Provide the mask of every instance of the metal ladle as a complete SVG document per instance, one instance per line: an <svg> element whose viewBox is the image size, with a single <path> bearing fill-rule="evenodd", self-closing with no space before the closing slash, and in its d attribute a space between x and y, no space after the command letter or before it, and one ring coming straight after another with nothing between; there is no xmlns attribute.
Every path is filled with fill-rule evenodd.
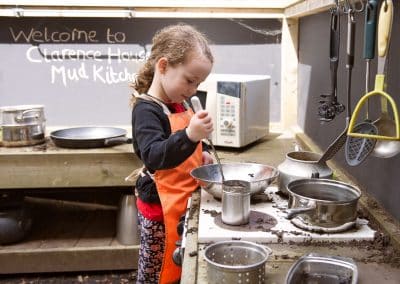
<svg viewBox="0 0 400 284"><path fill-rule="evenodd" d="M390 0L382 4L379 17L380 17L378 28L378 53L379 51L378 72L385 73L386 57L388 53L393 15L393 5L392 0ZM383 96L381 99L381 107L382 113L380 118L373 122L378 129L379 135L392 136L396 135L396 124L388 113L387 100ZM397 155L400 151L400 141L394 141L378 140L371 154L376 157L383 158L389 158Z"/></svg>
<svg viewBox="0 0 400 284"><path fill-rule="evenodd" d="M207 138L207 140L212 149L213 152L218 164L220 171L222 179L222 184L226 183L225 182L225 180L223 172L221 163L219 157L215 148L210 138ZM197 96L192 96L191 99L191 103L195 112L197 112L203 109L200 100Z"/></svg>

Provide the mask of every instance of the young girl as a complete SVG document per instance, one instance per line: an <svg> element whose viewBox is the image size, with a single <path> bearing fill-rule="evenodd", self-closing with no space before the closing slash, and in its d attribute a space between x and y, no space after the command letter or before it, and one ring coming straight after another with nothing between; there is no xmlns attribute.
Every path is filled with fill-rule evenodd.
<svg viewBox="0 0 400 284"><path fill-rule="evenodd" d="M185 101L195 94L197 87L210 73L213 63L213 57L205 37L193 27L186 25L174 25L162 29L154 36L150 56L138 74L133 86L135 90L133 100L134 105L132 114L133 144L136 155L140 158L144 166L136 183L138 215L141 226L141 235L137 283L174 283L179 281L181 270L173 261L172 254L176 247L175 243L179 238L177 231L177 225L181 216L185 213L188 199L198 185L190 175L191 170L203 164L213 163L212 156L204 149L201 140L209 136L213 129L211 118L206 110L194 114Z"/></svg>

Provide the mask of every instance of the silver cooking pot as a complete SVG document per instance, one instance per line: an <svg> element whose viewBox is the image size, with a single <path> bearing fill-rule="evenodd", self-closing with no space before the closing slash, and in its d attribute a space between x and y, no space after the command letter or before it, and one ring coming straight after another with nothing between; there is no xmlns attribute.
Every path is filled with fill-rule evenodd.
<svg viewBox="0 0 400 284"><path fill-rule="evenodd" d="M18 105L16 106L10 106L0 107L0 119L1 141L2 145L7 147L22 146L26 146L40 144L45 142L45 124L44 105Z"/></svg>
<svg viewBox="0 0 400 284"><path fill-rule="evenodd" d="M282 163L278 165L277 169L279 170L278 185L278 190L288 196L287 186L290 182L294 180L315 177L330 179L333 175L333 171L329 168L326 162L319 162L321 155L317 153L305 151L296 151L287 153L285 159Z"/></svg>
<svg viewBox="0 0 400 284"><path fill-rule="evenodd" d="M289 193L288 212L287 218L299 217L306 223L315 226L327 228L339 227L355 221L357 217L357 204L361 194L360 190L354 186L343 182L329 179L299 179L289 183L287 189Z"/></svg>
<svg viewBox="0 0 400 284"><path fill-rule="evenodd" d="M38 124L36 123L45 121L44 110L44 105L17 105L15 106L8 106L0 107L0 124L10 126L15 125Z"/></svg>

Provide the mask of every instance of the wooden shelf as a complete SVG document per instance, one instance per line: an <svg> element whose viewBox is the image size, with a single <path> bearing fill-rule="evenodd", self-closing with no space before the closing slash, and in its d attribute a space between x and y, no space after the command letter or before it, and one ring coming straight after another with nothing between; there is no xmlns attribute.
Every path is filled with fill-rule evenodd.
<svg viewBox="0 0 400 284"><path fill-rule="evenodd" d="M116 210L77 210L76 207L62 206L58 203L50 204L42 204L28 203L33 220L32 228L24 240L15 244L0 246L0 274L48 272L82 271L99 270L116 270L133 269L137 267L138 246L130 246L120 245L115 238L116 232Z"/></svg>

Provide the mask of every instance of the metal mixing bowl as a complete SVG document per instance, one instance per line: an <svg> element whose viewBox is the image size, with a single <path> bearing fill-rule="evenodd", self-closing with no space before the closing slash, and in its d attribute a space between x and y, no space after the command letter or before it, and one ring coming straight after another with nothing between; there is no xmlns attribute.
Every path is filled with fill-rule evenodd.
<svg viewBox="0 0 400 284"><path fill-rule="evenodd" d="M279 176L279 171L274 167L266 165L253 163L229 163L225 164L222 164L222 168L225 180L242 180L250 182L250 190L252 195L263 191ZM208 165L201 166L191 171L191 176L199 181L201 187L216 198L221 199L222 197L222 178L218 164L210 164Z"/></svg>

